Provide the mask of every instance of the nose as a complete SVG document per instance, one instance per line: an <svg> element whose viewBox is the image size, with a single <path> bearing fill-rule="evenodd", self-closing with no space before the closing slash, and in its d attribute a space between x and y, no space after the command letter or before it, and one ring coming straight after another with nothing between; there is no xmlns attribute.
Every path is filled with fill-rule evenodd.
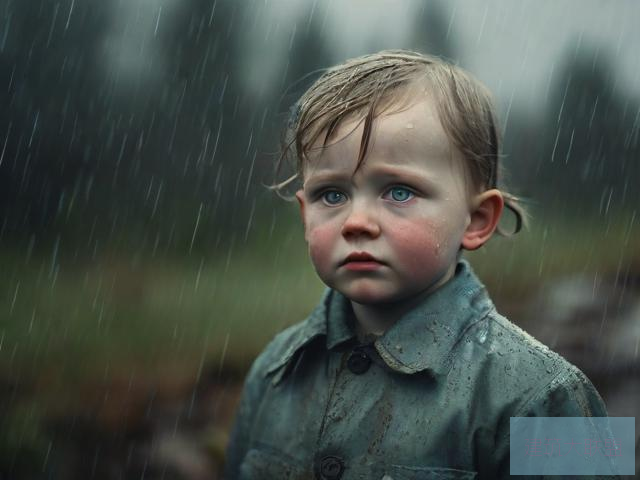
<svg viewBox="0 0 640 480"><path fill-rule="evenodd" d="M372 238L377 238L380 234L380 226L374 213L366 206L362 204L358 204L354 202L348 216L344 221L341 232L344 238L349 239L357 238L361 236L368 236Z"/></svg>

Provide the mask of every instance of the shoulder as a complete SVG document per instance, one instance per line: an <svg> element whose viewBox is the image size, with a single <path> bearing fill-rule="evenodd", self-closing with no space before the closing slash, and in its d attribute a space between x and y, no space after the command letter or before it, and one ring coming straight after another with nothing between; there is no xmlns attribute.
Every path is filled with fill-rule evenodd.
<svg viewBox="0 0 640 480"><path fill-rule="evenodd" d="M306 326L308 319L306 319L288 327L276 334L266 346L255 360L254 365L258 367L265 372L274 364L280 363L281 360L285 360L289 357L299 344L304 342Z"/></svg>
<svg viewBox="0 0 640 480"><path fill-rule="evenodd" d="M330 301L332 296L332 289L326 289L320 301L308 316L302 321L292 325L276 335L267 345L262 352L256 359L249 373L248 380L260 375L264 377L289 364L298 352L315 339L327 335L327 305Z"/></svg>
<svg viewBox="0 0 640 480"><path fill-rule="evenodd" d="M476 362L483 366L483 374L510 404L511 416L606 416L606 410L598 392L583 372L500 314L493 310L483 320L474 324L467 333L467 342L474 346L471 349Z"/></svg>
<svg viewBox="0 0 640 480"><path fill-rule="evenodd" d="M312 315L304 321L289 327L275 336L258 356L253 363L245 380L244 387L240 403L237 410L235 423L232 430L227 451L226 469L224 478L237 478L239 474L238 469L250 446L252 433L257 416L260 411L259 407L270 387L272 378L281 375L282 368L276 373L279 367L286 365L298 349L313 337L318 325L313 321L317 316Z"/></svg>
<svg viewBox="0 0 640 480"><path fill-rule="evenodd" d="M279 333L272 339L258 356L252 366L247 377L247 383L259 381L262 381L271 374L274 374L288 365L295 356L297 352L303 348L313 340L319 336L324 335L326 331L324 324L319 320L317 315L312 314L304 320L288 327Z"/></svg>

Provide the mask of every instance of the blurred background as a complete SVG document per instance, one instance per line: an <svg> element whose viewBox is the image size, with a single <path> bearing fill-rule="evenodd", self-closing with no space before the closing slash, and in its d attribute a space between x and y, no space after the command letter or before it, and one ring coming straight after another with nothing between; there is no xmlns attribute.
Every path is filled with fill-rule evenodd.
<svg viewBox="0 0 640 480"><path fill-rule="evenodd" d="M505 182L527 202L532 227L511 239L499 238L469 257L503 314L585 370L601 392L612 416L640 416L640 212L640 28L640 4L634 1L444 0L253 1L211 0L0 0L0 479L216 479L224 459L224 447L244 374L259 351L276 332L306 316L324 290L308 262L296 205L278 199L263 186L272 182L281 133L290 107L323 68L350 57L387 48L410 48L443 56L471 71L494 92L503 128Z"/></svg>

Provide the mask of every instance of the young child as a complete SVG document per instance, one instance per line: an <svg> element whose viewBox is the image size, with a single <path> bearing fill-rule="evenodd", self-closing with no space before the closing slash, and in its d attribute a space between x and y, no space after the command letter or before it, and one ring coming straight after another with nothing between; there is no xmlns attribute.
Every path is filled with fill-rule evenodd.
<svg viewBox="0 0 640 480"><path fill-rule="evenodd" d="M505 204L521 222L522 212L514 197L498 189L498 136L490 96L484 87L463 70L434 57L406 51L385 51L351 60L328 70L301 98L291 124L290 148L297 158L297 175L277 186L281 188L299 179L303 186L297 191L310 257L320 278L329 288L309 318L277 335L255 362L248 376L228 449L226 479L350 479L503 478L509 475L509 417L540 416L607 416L603 402L590 382L580 371L497 313L486 291L460 253L481 247L494 233Z"/></svg>

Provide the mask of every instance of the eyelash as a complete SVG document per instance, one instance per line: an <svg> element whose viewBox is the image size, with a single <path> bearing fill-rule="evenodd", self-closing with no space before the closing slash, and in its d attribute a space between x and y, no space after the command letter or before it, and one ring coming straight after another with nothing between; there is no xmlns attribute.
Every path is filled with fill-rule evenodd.
<svg viewBox="0 0 640 480"><path fill-rule="evenodd" d="M404 190L409 193L409 197L405 200L395 200L392 198L391 200L395 203L401 204L406 203L417 196L417 193L411 188L405 185L392 185L386 189L383 195L383 198L387 197L395 189L400 189ZM333 188L329 188L321 191L317 194L317 198L322 201L326 205L332 207L341 205L343 202L330 203L326 199L326 195L332 193L336 193L340 195L346 199L347 195L343 192L337 189Z"/></svg>
<svg viewBox="0 0 640 480"><path fill-rule="evenodd" d="M409 193L409 198L402 201L400 200L392 200L397 203L406 203L412 199L416 196L416 192L412 189L406 186L402 185L395 185L388 188L383 196L390 195L391 195L391 193L394 189L398 189L403 190Z"/></svg>
<svg viewBox="0 0 640 480"><path fill-rule="evenodd" d="M320 192L318 196L321 201L326 205L332 207L338 205L342 203L331 203L326 200L326 195L332 193L337 193L341 195L345 198L347 197L346 194L336 189L327 189L321 192Z"/></svg>

